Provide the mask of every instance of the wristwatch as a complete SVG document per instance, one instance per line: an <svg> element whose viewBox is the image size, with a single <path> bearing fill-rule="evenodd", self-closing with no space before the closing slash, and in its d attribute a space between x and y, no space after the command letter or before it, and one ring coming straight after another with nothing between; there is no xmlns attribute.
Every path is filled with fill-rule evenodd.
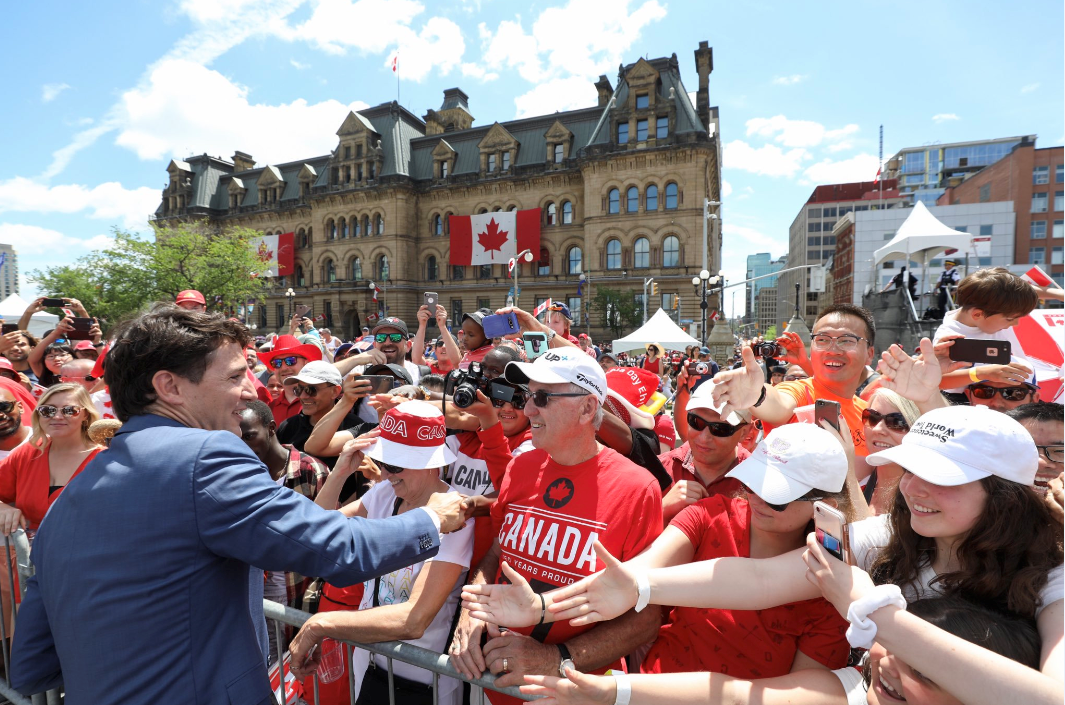
<svg viewBox="0 0 1065 705"><path fill-rule="evenodd" d="M550 343L550 341L558 334L553 330L555 329L548 328L546 332L547 338L547 342Z"/></svg>
<svg viewBox="0 0 1065 705"><path fill-rule="evenodd" d="M556 644L562 658L559 665L559 673L560 677L565 678L567 677L565 671L567 667L573 670L576 670L576 668L569 651L563 642Z"/></svg>

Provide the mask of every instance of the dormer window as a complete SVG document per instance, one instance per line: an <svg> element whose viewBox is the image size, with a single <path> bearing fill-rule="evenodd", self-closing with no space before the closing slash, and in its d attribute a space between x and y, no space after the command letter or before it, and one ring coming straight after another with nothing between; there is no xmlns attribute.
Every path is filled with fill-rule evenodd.
<svg viewBox="0 0 1065 705"><path fill-rule="evenodd" d="M351 146L347 144L344 148L344 159L346 160L351 159Z"/></svg>
<svg viewBox="0 0 1065 705"><path fill-rule="evenodd" d="M649 107L649 95L646 93L636 94L636 109L645 109Z"/></svg>
<svg viewBox="0 0 1065 705"><path fill-rule="evenodd" d="M489 154L487 164L487 172L493 172L496 170L497 160L497 156L494 154Z"/></svg>
<svg viewBox="0 0 1065 705"><path fill-rule="evenodd" d="M502 155L502 169L505 171L510 169L511 163L511 157L510 152L504 152Z"/></svg>
<svg viewBox="0 0 1065 705"><path fill-rule="evenodd" d="M561 144L555 144L554 147L553 161L557 164L562 162L564 158L564 146Z"/></svg>
<svg viewBox="0 0 1065 705"><path fill-rule="evenodd" d="M356 145L356 158L361 158L363 155L363 147L361 144L357 144L359 145Z"/></svg>
<svg viewBox="0 0 1065 705"><path fill-rule="evenodd" d="M440 172L439 174L440 178L447 178L449 174L449 163L446 161L440 161Z"/></svg>

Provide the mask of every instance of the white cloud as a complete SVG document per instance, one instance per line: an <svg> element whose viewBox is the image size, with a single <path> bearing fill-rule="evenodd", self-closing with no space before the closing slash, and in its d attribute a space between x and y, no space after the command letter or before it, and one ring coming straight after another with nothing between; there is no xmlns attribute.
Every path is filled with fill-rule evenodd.
<svg viewBox="0 0 1065 705"><path fill-rule="evenodd" d="M46 255L62 252L71 258L95 249L108 246L113 242L113 237L106 235L100 235L84 240L67 235L55 230L33 225L2 222L0 226L0 242L13 243L21 257L31 257L35 255Z"/></svg>
<svg viewBox="0 0 1065 705"><path fill-rule="evenodd" d="M803 120L791 120L782 115L778 115L768 118L752 118L746 122L746 136L758 135L767 138L771 138L787 147L809 147L840 142L859 131L858 125L850 124L838 129L830 130L820 123Z"/></svg>
<svg viewBox="0 0 1065 705"><path fill-rule="evenodd" d="M311 67L309 64L303 63L295 59L290 59L290 65L299 70L305 70Z"/></svg>
<svg viewBox="0 0 1065 705"><path fill-rule="evenodd" d="M932 120L938 124L949 121L956 121L960 119L958 115L951 113L940 113L942 114L937 114L932 117Z"/></svg>
<svg viewBox="0 0 1065 705"><path fill-rule="evenodd" d="M782 76L777 76L772 79L772 83L775 85L793 85L809 79L809 75L792 74L794 75Z"/></svg>
<svg viewBox="0 0 1065 705"><path fill-rule="evenodd" d="M515 99L517 110L516 118L548 114L553 112L588 107L595 104L596 92L592 83L583 77L572 76L565 78L554 78L541 83L531 90Z"/></svg>
<svg viewBox="0 0 1065 705"><path fill-rule="evenodd" d="M188 61L172 60L155 67L144 86L125 92L117 108L123 126L115 142L134 151L140 159L156 160L175 155L184 156L191 152L227 156L236 148L252 154L260 164L277 163L327 153L336 146L335 132L349 111L368 107L360 101L349 105L332 100L311 104L302 99L280 105L255 104L248 101L248 89L234 83L218 72Z"/></svg>
<svg viewBox="0 0 1065 705"><path fill-rule="evenodd" d="M485 82L494 80L499 77L499 73L486 71L484 67L474 63L467 63L465 62L461 64L461 71L464 76L476 79Z"/></svg>
<svg viewBox="0 0 1065 705"><path fill-rule="evenodd" d="M723 198L729 196L733 191L731 184L727 180L723 179L721 189L721 197Z"/></svg>
<svg viewBox="0 0 1065 705"><path fill-rule="evenodd" d="M803 173L804 181L816 184L830 184L869 181L873 180L879 167L879 162L877 156L870 154L860 154L848 159L836 161L825 159L806 168Z"/></svg>
<svg viewBox="0 0 1065 705"><path fill-rule="evenodd" d="M756 148L740 140L735 140L725 145L723 160L725 169L738 169L761 175L776 177L793 177L802 167L802 162L811 158L810 153L800 147L785 152L775 145L769 144Z"/></svg>
<svg viewBox="0 0 1065 705"><path fill-rule="evenodd" d="M65 83L51 83L42 86L42 102L47 103L54 100L64 91L71 87Z"/></svg>
<svg viewBox="0 0 1065 705"><path fill-rule="evenodd" d="M1033 84L1028 84L1022 87L1020 90L1021 93L1024 94L1032 92L1036 90L1040 87L1041 83L1031 83Z"/></svg>
<svg viewBox="0 0 1065 705"><path fill-rule="evenodd" d="M115 182L107 182L91 188L83 185L75 184L47 186L22 177L0 181L0 212L73 213L87 211L89 217L100 220L129 229L146 229L149 216L154 213L160 202L161 196L159 190L147 187L130 190Z"/></svg>

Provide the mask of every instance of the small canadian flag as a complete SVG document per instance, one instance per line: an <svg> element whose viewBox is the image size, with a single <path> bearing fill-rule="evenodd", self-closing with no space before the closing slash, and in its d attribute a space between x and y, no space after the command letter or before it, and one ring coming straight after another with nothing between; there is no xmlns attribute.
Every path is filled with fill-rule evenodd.
<svg viewBox="0 0 1065 705"><path fill-rule="evenodd" d="M720 311L716 309L710 314L710 320L715 321L719 320L720 316Z"/></svg>
<svg viewBox="0 0 1065 705"><path fill-rule="evenodd" d="M398 51L397 53L393 58L391 68L393 73L397 73L397 69Z"/></svg>
<svg viewBox="0 0 1065 705"><path fill-rule="evenodd" d="M1034 265L1021 277L1030 283L1043 287L1052 286L1054 282L1049 275L1037 265Z"/></svg>
<svg viewBox="0 0 1065 705"><path fill-rule="evenodd" d="M539 305L535 307L533 314L534 318L539 317L539 315L543 313L550 307L552 302L550 297L543 302Z"/></svg>
<svg viewBox="0 0 1065 705"><path fill-rule="evenodd" d="M530 209L518 211L502 211L464 216L449 216L450 238L449 263L453 265L480 265L503 264L516 257L519 252L527 249L539 254L540 238L540 209Z"/></svg>
<svg viewBox="0 0 1065 705"><path fill-rule="evenodd" d="M378 294L379 294L381 290L380 288L375 286L374 289L372 296L372 302L377 303L379 299L378 298Z"/></svg>

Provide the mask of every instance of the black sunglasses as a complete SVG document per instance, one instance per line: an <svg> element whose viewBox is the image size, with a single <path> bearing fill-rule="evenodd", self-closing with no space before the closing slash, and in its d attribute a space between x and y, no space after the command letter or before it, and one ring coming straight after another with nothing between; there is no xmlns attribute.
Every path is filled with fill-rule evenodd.
<svg viewBox="0 0 1065 705"><path fill-rule="evenodd" d="M895 412L883 414L867 408L862 413L862 418L863 424L871 428L883 421L887 429L891 431L905 433L910 430L910 426L906 421L904 415L900 412Z"/></svg>
<svg viewBox="0 0 1065 705"><path fill-rule="evenodd" d="M523 391L524 403L526 404L531 400L537 408L547 408L551 398L558 397L581 397L588 396L590 393L550 393L541 389L534 392L528 391Z"/></svg>
<svg viewBox="0 0 1065 705"><path fill-rule="evenodd" d="M283 364L289 366L294 366L298 360L303 359L301 356L292 355L294 356L288 356L276 358L273 358L270 363L274 369L280 369Z"/></svg>
<svg viewBox="0 0 1065 705"><path fill-rule="evenodd" d="M390 341L394 343L399 343L405 340L406 336L401 333L392 333L388 334L384 333L379 333L375 335L375 341L378 343L385 343L386 341Z"/></svg>
<svg viewBox="0 0 1065 705"><path fill-rule="evenodd" d="M445 347L445 342L441 340L437 340L435 344L435 347L439 348L440 347Z"/></svg>
<svg viewBox="0 0 1065 705"><path fill-rule="evenodd" d="M1005 401L1022 401L1032 394L1033 390L1029 387L1025 386L1019 386L1000 388L979 384L975 384L968 387L973 397L982 400L992 400L996 394L1000 394Z"/></svg>
<svg viewBox="0 0 1065 705"><path fill-rule="evenodd" d="M690 429L697 433L705 429L709 428L711 435L723 438L730 437L738 431L745 424L735 425L725 422L710 422L703 419L692 412L687 412L687 422Z"/></svg>
<svg viewBox="0 0 1065 705"><path fill-rule="evenodd" d="M12 401L0 401L0 414L8 415L14 410L15 406L18 402Z"/></svg>
<svg viewBox="0 0 1065 705"><path fill-rule="evenodd" d="M293 392L294 396L298 397L305 394L309 397L314 398L320 390L316 387L309 385L303 385L297 384L293 386Z"/></svg>
<svg viewBox="0 0 1065 705"><path fill-rule="evenodd" d="M404 472L405 468L375 460L374 463L382 470L387 472L391 474L399 474Z"/></svg>
<svg viewBox="0 0 1065 705"><path fill-rule="evenodd" d="M807 502L820 501L824 500L826 496L807 493L791 502L780 504L776 504L770 503L759 497L771 510L780 513L786 511L790 504L795 501L803 501ZM744 488L748 494L757 496L759 495L744 484Z"/></svg>

